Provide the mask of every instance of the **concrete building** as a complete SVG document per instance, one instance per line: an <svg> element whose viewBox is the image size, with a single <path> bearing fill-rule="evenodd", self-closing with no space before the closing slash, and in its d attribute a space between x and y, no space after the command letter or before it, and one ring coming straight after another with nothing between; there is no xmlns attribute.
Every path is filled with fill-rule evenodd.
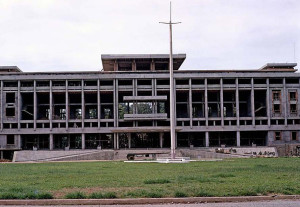
<svg viewBox="0 0 300 207"><path fill-rule="evenodd" d="M1 83L0 94L0 146L1 158L10 157L12 152L19 150L58 150L81 149L163 148L170 147L169 94L169 76L168 69L169 55L140 55L102 55L103 70L95 72L23 72L16 66L0 67L0 79ZM300 119L299 97L300 89L299 75L294 68L297 64L291 63L277 63L267 64L261 68L256 70L178 70L186 57L186 54L175 54L174 59L174 80L176 92L174 96L176 101L176 148L194 147L239 146L268 146L299 143Z"/></svg>

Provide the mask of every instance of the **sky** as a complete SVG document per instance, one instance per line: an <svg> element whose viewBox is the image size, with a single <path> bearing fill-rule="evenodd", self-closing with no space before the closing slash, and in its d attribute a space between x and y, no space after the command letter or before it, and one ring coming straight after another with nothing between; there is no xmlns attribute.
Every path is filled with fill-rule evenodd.
<svg viewBox="0 0 300 207"><path fill-rule="evenodd" d="M169 54L169 29L167 25L159 24L160 21L169 21L169 0L0 0L0 66L14 65L26 72L67 71L96 71L102 69L101 54ZM173 53L186 53L187 57L180 69L256 69L270 62L300 62L300 0L172 0L172 19L183 23L173 26Z"/></svg>

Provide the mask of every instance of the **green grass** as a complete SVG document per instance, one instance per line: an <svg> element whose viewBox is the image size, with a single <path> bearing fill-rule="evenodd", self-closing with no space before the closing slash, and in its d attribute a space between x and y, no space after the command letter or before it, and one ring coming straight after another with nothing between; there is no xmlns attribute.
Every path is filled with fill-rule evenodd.
<svg viewBox="0 0 300 207"><path fill-rule="evenodd" d="M170 183L170 180L166 179L152 179L148 180L145 180L144 183L147 184L161 184Z"/></svg>
<svg viewBox="0 0 300 207"><path fill-rule="evenodd" d="M215 196L232 196L255 195L282 194L288 195L293 194L300 194L300 158L253 158L249 159L232 159L216 162L193 162L186 164L133 163L115 162L91 162L49 163L30 163L26 164L0 163L0 199L10 198L15 199L26 198L30 199L49 198L80 198L81 195L85 198L125 198L148 197L154 198L163 197L175 197L198 196L206 197Z"/></svg>

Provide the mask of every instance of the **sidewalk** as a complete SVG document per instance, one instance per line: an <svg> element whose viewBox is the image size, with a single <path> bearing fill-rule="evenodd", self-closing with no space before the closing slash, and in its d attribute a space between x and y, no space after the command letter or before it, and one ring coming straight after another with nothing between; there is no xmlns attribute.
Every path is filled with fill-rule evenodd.
<svg viewBox="0 0 300 207"><path fill-rule="evenodd" d="M253 196L231 197L200 197L178 198L147 198L125 199L62 199L28 200L0 200L0 205L124 205L145 204L162 204L175 203L179 204L196 203L212 203L235 202L244 202L261 201L284 200L300 200L300 195L281 195L277 196Z"/></svg>

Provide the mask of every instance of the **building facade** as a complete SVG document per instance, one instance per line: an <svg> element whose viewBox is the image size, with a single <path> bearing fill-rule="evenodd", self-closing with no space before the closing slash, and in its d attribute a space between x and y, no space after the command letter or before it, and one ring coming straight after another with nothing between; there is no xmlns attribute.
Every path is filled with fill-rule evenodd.
<svg viewBox="0 0 300 207"><path fill-rule="evenodd" d="M2 158L17 150L57 150L80 149L162 148L170 147L169 93L169 62L168 55L102 55L103 70L90 72L23 72L16 67L0 67L0 79L1 83L0 94L0 149ZM228 146L269 146L300 142L300 81L300 75L294 68L297 64L289 63L281 63L268 64L258 70L178 70L185 59L185 54L176 54L174 58L174 71L176 127L176 147L214 147L223 145Z"/></svg>

